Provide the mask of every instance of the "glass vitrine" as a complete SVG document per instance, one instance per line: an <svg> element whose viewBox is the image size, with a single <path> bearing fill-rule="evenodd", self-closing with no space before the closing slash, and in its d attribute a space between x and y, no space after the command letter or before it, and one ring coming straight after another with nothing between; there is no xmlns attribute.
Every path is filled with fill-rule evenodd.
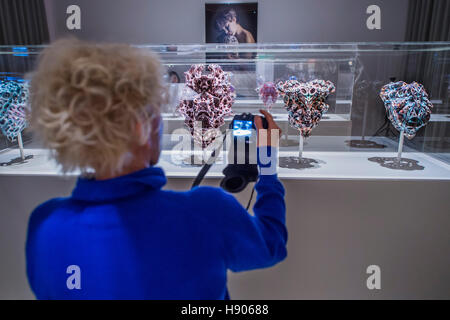
<svg viewBox="0 0 450 320"><path fill-rule="evenodd" d="M168 104L161 107L164 122L163 147L160 163L169 177L194 177L199 171L201 164L184 161L186 155L179 148L181 139L191 139L189 131L184 130L185 137L180 129L186 129L185 118L177 111L181 100L186 98L186 84L185 73L194 65L206 65L216 64L230 74L230 81L235 94L232 109L234 114L249 113L258 114L260 109L267 108L259 96L258 87L267 82L277 84L291 79L303 84L316 79L333 82L335 89L325 100L328 108L309 136L300 142L298 128L292 125L285 101L280 93L269 110L283 131L280 141L278 175L286 179L379 179L450 180L450 111L449 102L450 80L450 42L426 43L337 43L224 45L220 44L166 45L139 46L144 50L152 50L158 53L167 70ZM401 80L408 84L415 81L422 84L432 105L429 121L417 131L414 137L401 139L399 132L392 124L380 95L381 89L384 85ZM51 175L60 174L57 165L47 158L48 153L26 128L22 133L25 155L34 155L30 160L10 162L19 155L17 142L12 142L4 137L0 138L0 174L27 175ZM22 81L27 73L33 70L37 56L44 46L29 47L0 47L0 79L4 81ZM220 177L227 162L227 147L222 145L223 156L219 156L207 176ZM302 156L312 161L305 163L293 161L299 156L300 143L303 145ZM230 114L219 129L225 132L233 118ZM197 147L190 152L203 154L210 151ZM399 140L403 140L400 157L399 152ZM398 160L406 160L398 166Z"/></svg>

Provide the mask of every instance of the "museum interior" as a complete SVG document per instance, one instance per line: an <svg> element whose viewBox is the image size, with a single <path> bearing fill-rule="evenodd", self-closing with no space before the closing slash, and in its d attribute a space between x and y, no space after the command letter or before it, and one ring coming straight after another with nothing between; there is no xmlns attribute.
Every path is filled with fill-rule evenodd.
<svg viewBox="0 0 450 320"><path fill-rule="evenodd" d="M30 125L29 112L32 108L30 82L41 53L55 41L66 38L103 43L125 43L157 54L164 68L164 79L167 89L165 102L161 107L160 159L156 165L165 171L167 190L188 191L196 178L198 184L220 188L230 162L230 145L242 136L252 143L256 139L252 124L244 115L259 115L262 108L270 113L280 129L277 174L285 189L286 225L288 232L287 257L276 266L245 272L228 272L228 292L233 299L450 299L450 293L450 129L450 1L402 0L261 0L257 1L171 0L0 0L0 204L0 299L35 299L27 279L25 249L30 213L40 204L52 198L70 196L80 174L79 169L65 173ZM231 193L245 207L258 201L254 192L255 178ZM369 287L370 266L378 266L381 271L381 287Z"/></svg>

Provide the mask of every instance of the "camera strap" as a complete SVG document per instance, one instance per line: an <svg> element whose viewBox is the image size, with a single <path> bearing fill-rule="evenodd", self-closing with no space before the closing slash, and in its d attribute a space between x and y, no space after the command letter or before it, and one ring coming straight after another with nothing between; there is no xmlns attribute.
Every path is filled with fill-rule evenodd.
<svg viewBox="0 0 450 320"><path fill-rule="evenodd" d="M225 134L222 142L211 154L211 156L199 172L194 181L191 187L191 189L200 185L200 184L211 167L214 163L219 154L224 142L225 142L227 135Z"/></svg>

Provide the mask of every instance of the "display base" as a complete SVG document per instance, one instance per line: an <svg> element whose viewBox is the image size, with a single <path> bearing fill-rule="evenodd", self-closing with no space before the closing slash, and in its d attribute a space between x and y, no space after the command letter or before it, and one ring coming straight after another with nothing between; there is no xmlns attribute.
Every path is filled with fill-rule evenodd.
<svg viewBox="0 0 450 320"><path fill-rule="evenodd" d="M176 166L185 167L200 167L204 166L207 162L200 155L194 154L193 155L182 157L176 156L172 159L169 161L172 163ZM214 161L214 162L218 162L223 161L222 156L218 156Z"/></svg>
<svg viewBox="0 0 450 320"><path fill-rule="evenodd" d="M281 168L296 169L302 169L319 168L321 163L325 163L324 162L319 160L308 158L304 158L303 156L300 160L298 157L280 157L279 160L279 167Z"/></svg>
<svg viewBox="0 0 450 320"><path fill-rule="evenodd" d="M186 158L185 158L181 161L181 165L188 166L195 166L200 167L207 163L201 157L194 155L192 155Z"/></svg>
<svg viewBox="0 0 450 320"><path fill-rule="evenodd" d="M19 164L27 163L27 160L29 160L33 158L33 155L32 155L25 156L25 159L22 159L22 157L18 157L13 159L8 162L4 162L0 163L0 166L3 167L7 167L12 165Z"/></svg>
<svg viewBox="0 0 450 320"><path fill-rule="evenodd" d="M397 157L372 157L367 160L378 163L383 167L395 170L403 170L410 171L423 170L426 168L423 166L419 165L419 161L411 159L405 158L398 159Z"/></svg>
<svg viewBox="0 0 450 320"><path fill-rule="evenodd" d="M369 140L346 140L345 142L348 146L353 148L368 149L383 149L387 147L386 145L380 144L376 142Z"/></svg>
<svg viewBox="0 0 450 320"><path fill-rule="evenodd" d="M419 165L425 168L421 170L392 170L368 159L374 157L396 158L397 154L394 150L394 146L390 149L388 140L380 142L389 146L381 152L377 150L367 151L360 150L356 152L342 151L304 151L301 157L323 161L319 168L301 170L293 168L281 167L282 158L293 158L298 159L298 150L288 151L279 151L280 165L278 169L278 176L282 179L297 179L336 180L450 180L450 154L428 154L420 152L404 152L404 158L413 159L417 161ZM25 176L68 176L79 175L78 171L62 173L60 166L56 164L54 160L49 159L49 151L42 149L25 149L25 153L34 155L33 159L14 165L0 167L0 176L6 175ZM163 168L168 178L195 178L199 172L200 166L180 165L183 159L187 158L193 153L174 150L163 150L158 165ZM222 170L227 166L228 153L224 151L219 156L205 178L223 178ZM0 162L8 162L13 158L17 158L17 148L0 153ZM309 141L311 147L317 146ZM200 152L194 154L200 157ZM319 142L317 147L321 146Z"/></svg>

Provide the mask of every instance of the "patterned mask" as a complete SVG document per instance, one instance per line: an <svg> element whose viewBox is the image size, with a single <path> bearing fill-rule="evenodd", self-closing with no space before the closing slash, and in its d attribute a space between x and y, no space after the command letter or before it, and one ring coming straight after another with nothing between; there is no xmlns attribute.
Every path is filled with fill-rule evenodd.
<svg viewBox="0 0 450 320"><path fill-rule="evenodd" d="M334 84L330 81L318 80L314 80L304 83L291 78L291 79L277 84L277 88L283 97L286 108L288 112L289 121L290 125L300 131L301 135L306 138L310 136L312 129L317 126L323 115L328 110L329 106L325 101L329 94L333 93L336 90Z"/></svg>
<svg viewBox="0 0 450 320"><path fill-rule="evenodd" d="M26 110L28 99L28 84L15 81L4 80L0 80L0 130L11 142L15 141L20 132L27 127L26 116Z"/></svg>
<svg viewBox="0 0 450 320"><path fill-rule="evenodd" d="M260 98L267 109L270 110L273 105L276 101L278 97L278 92L276 87L274 83L272 82L266 82L256 89L258 93Z"/></svg>
<svg viewBox="0 0 450 320"><path fill-rule="evenodd" d="M196 93L194 97L188 97L184 96L181 100L177 110L185 119L185 123L189 128L195 142L199 144L204 148L211 144L220 133L218 129L225 123L224 118L232 114L232 105L236 96L235 91L230 82L230 73L224 72L220 66L212 63L205 68L210 72L204 73L205 65L192 65L189 71L185 72L186 87L192 90Z"/></svg>
<svg viewBox="0 0 450 320"><path fill-rule="evenodd" d="M405 135L408 139L412 139L420 128L426 125L430 119L432 105L424 88L420 83L414 82L408 84L402 81L389 83L383 86L380 93L380 96L384 103L389 120L398 131L403 131Z"/></svg>

